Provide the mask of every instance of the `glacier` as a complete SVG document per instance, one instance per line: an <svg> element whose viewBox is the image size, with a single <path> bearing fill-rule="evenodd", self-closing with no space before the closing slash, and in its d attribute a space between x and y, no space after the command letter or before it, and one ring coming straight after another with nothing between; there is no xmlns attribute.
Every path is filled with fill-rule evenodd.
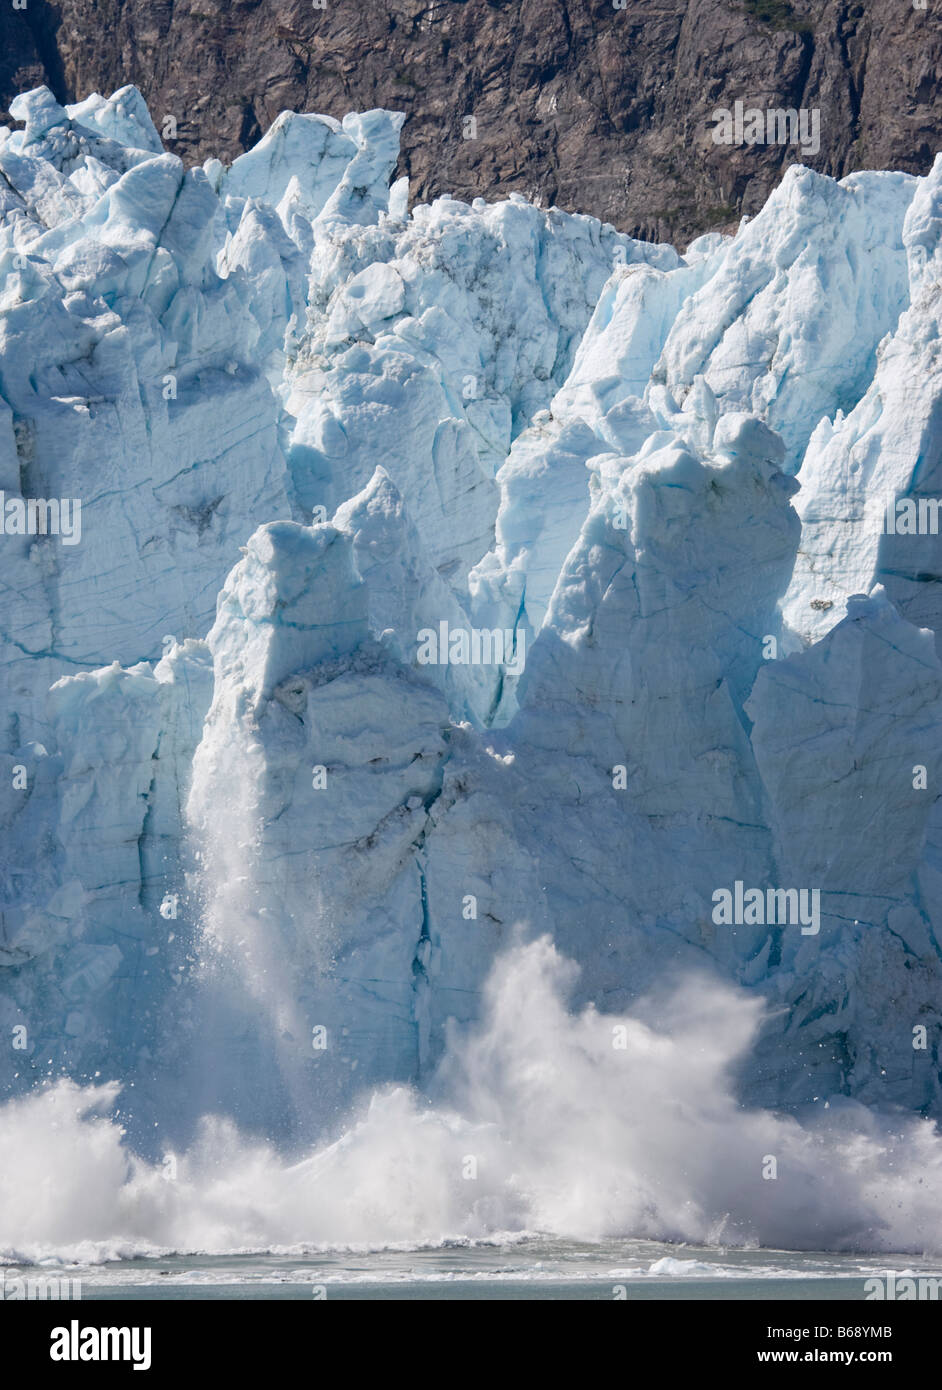
<svg viewBox="0 0 942 1390"><path fill-rule="evenodd" d="M0 488L3 492L0 955L0 1247L24 1253L91 1243L101 1250L423 1239L521 1229L796 1245L939 1249L942 979L942 609L938 534L884 533L887 503L942 498L942 155L927 176L860 172L838 182L795 164L757 217L677 251L523 199L409 206L407 180L392 181L403 115L380 110L334 118L284 113L248 154L188 169L164 147L137 90L61 106L44 87L17 97L0 136ZM753 917L718 923L714 895L735 885L819 893L819 931ZM503 661L421 661L420 632L506 632ZM17 523L10 503L79 498L81 539ZM68 1183L38 1135L67 1134L97 1194L77 1216ZM290 1193L226 1214L241 1163ZM473 1203L455 1174L469 1146L483 1158ZM27 1164L40 1175L30 1214L9 1174ZM758 1172L770 1152L785 1169L773 1201ZM160 1182L166 1155L188 1154L179 1184ZM65 1185L51 1208L42 1176Z"/></svg>

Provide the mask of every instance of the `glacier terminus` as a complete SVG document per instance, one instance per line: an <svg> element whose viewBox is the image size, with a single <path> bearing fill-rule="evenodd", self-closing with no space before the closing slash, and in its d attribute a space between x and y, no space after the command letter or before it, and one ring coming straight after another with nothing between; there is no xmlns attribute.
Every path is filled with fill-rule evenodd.
<svg viewBox="0 0 942 1390"><path fill-rule="evenodd" d="M44 86L16 97L0 139L0 1239L6 1259L507 1239L534 1232L589 1240L617 1236L813 1250L942 1250L942 553L936 519L942 486L942 156L927 176L867 171L836 181L795 162L757 216L677 251L523 198L410 205L407 179L392 180L404 116L380 109L333 118L284 112L247 154L190 168L164 147L141 95L132 87L62 106Z"/></svg>

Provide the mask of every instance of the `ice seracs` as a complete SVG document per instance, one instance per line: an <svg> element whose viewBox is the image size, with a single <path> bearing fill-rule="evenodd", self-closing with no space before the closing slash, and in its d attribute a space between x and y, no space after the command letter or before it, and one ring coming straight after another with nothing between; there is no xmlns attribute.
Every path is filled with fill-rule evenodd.
<svg viewBox="0 0 942 1390"><path fill-rule="evenodd" d="M572 1000L623 1009L662 980L705 969L770 1003L769 1018L741 1068L742 1095L782 1108L834 1093L937 1114L942 861L938 534L884 523L938 499L941 174L858 173L839 182L793 166L763 210L733 237L703 236L682 255L522 198L413 206L394 173L402 115L380 110L334 119L285 112L250 153L192 170L165 149L137 91L127 88L64 107L44 88L18 97L0 140L0 447L2 619L0 1029L26 1026L27 1047L0 1055L0 1083L11 1095L51 1071L82 1079L106 1068L134 1087L124 1119L136 1143L188 1134L208 1106L278 1138L318 1135L362 1089L388 1081L427 1083L455 1026L475 1021L494 960L515 938L547 934L582 967ZM775 920L716 921L713 896L738 884L758 893L821 893L815 933ZM60 534L38 520L58 499Z"/></svg>

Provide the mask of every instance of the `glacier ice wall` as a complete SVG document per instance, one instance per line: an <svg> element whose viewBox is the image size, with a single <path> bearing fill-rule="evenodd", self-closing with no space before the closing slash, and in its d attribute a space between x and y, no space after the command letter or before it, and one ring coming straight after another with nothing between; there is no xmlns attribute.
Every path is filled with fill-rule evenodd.
<svg viewBox="0 0 942 1390"><path fill-rule="evenodd" d="M736 237L704 236L682 255L523 199L408 207L403 181L390 186L402 116L378 110L338 120L285 113L249 154L189 170L163 148L137 91L61 107L44 88L16 98L17 129L0 130L0 487L3 491L0 958L0 1089L9 1097L52 1077L121 1079L124 1123L144 1150L185 1139L212 1109L274 1138L323 1134L358 1092L387 1081L427 1083L453 1028L478 1019L491 966L515 941L547 935L581 967L572 1002L618 1013L665 980L705 971L764 1001L766 1023L737 1062L742 1093L754 1103L797 1107L837 1095L939 1115L942 686L939 536L881 532L887 503L939 494L942 160L927 177L865 172L837 182L797 166ZM791 922L717 921L713 895L736 884L820 893L818 931ZM424 661L422 633L500 633L502 659ZM80 500L80 538L16 526L35 498Z"/></svg>

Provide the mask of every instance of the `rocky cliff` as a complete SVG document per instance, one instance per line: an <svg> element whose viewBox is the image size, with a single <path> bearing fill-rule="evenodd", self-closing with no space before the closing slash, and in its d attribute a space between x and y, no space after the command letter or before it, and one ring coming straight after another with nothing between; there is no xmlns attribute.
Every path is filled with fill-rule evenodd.
<svg viewBox="0 0 942 1390"><path fill-rule="evenodd" d="M931 0L860 0L442 0L111 0L17 0L0 8L0 104L42 81L63 101L134 82L144 94L170 149L191 163L217 153L231 158L250 146L284 108L336 115L383 105L407 113L399 172L410 175L412 199L498 197L516 191L569 210L588 211L639 237L683 241L701 231L733 227L742 213L756 213L789 164L800 161L836 177L863 168L895 168L925 174L942 142L942 31ZM716 145L711 112L741 100L746 108L793 108L819 112L819 138L802 149L795 144Z"/></svg>

